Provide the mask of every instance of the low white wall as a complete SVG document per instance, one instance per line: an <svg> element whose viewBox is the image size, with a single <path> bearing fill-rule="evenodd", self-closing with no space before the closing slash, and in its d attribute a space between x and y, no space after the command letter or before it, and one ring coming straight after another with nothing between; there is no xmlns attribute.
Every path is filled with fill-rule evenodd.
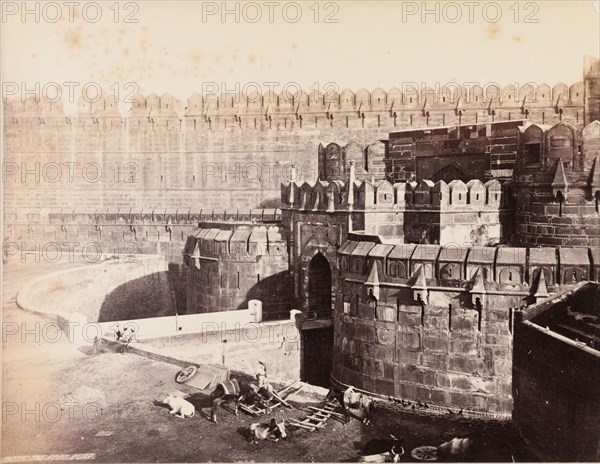
<svg viewBox="0 0 600 464"><path fill-rule="evenodd" d="M249 309L244 310L228 311L175 316L171 316L130 320L118 322L121 330L128 326L133 327L137 334L136 339L141 340L148 338L153 338L157 336L167 336L179 334L223 330L230 330L234 329L238 326L253 322L256 322L254 313ZM96 324L101 327L103 334L108 334L113 332L116 322L106 322Z"/></svg>
<svg viewBox="0 0 600 464"><path fill-rule="evenodd" d="M89 322L80 313L61 313L56 315L56 321L60 327L70 340L81 343L93 343L95 337L100 338L104 336L110 339L114 334L118 324L121 331L128 327L133 328L135 333L135 339L139 341L160 337L166 337L194 333L221 333L242 328L248 324L260 322L261 310L262 303L257 300L251 300L253 309L194 314L190 315L171 316L126 320L128 321Z"/></svg>

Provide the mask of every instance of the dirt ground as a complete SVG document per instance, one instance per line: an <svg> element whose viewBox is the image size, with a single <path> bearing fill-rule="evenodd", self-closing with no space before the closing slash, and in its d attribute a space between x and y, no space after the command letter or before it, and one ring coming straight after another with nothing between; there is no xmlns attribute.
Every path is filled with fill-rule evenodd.
<svg viewBox="0 0 600 464"><path fill-rule="evenodd" d="M237 417L222 407L219 412L219 425L208 421L209 403L207 397L174 382L179 367L129 354L106 353L92 354L90 347L77 347L64 336L58 338L44 319L24 312L16 306L15 297L18 288L29 279L46 272L58 271L58 264L24 264L11 262L3 271L3 392L2 457L33 455L94 453L96 462L355 462L367 441L376 438L386 438L390 432L400 438L407 453L402 461L411 461L409 453L415 446L438 445L454 437L472 436L478 445L474 461L533 461L511 426L424 415L397 408L377 407L373 424L366 426L355 420L346 425L331 419L323 430L312 432L287 426L288 438L275 442L250 443L246 436L247 427L258 420L242 412ZM174 418L158 400L174 388L193 394L191 399L200 413L190 419ZM61 411L57 401L81 387L97 392L99 397L86 404L68 405ZM296 409L278 408L273 415L281 417L303 417L310 402L299 396L292 403ZM12 334L16 324L30 331L23 338L23 333ZM34 335L37 326L40 336Z"/></svg>

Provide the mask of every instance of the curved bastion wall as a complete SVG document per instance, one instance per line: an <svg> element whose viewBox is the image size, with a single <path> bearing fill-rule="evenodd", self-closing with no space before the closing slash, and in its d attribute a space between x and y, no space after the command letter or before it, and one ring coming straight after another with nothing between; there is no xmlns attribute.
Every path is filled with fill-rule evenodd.
<svg viewBox="0 0 600 464"><path fill-rule="evenodd" d="M264 320L271 320L289 317L289 312L293 307L293 282L289 273L287 232L280 224L281 210L265 210L259 218L254 218L251 213L239 215L232 221L201 221L198 226L188 237L184 251L184 262L187 266L187 314L236 310L247 308L249 300L256 299L262 302Z"/></svg>
<svg viewBox="0 0 600 464"><path fill-rule="evenodd" d="M501 417L510 417L512 409L512 354L514 313L520 306L544 299L561 288L588 279L600 269L597 252L584 248L541 248L481 247L399 244L359 233L350 233L349 238L338 251L339 271L334 316L333 379L371 393L444 407Z"/></svg>
<svg viewBox="0 0 600 464"><path fill-rule="evenodd" d="M104 322L169 316L175 314L175 301L167 275L167 265L164 257L153 255L144 255L126 256L122 255L114 258L108 258L101 263L88 265L49 274L30 282L19 291L17 302L22 308L49 316L54 315L70 319L74 314L79 319L84 318L86 322Z"/></svg>

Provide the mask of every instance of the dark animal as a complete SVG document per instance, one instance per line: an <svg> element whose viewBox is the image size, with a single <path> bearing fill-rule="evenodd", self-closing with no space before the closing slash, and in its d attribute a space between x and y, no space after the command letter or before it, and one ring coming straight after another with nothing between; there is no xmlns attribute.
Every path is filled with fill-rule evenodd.
<svg viewBox="0 0 600 464"><path fill-rule="evenodd" d="M349 387L343 392L332 387L324 400L329 401L335 399L342 407L345 418L345 422L348 423L351 415L360 419L367 426L371 421L372 414L374 407L374 401L365 395L354 391L353 387Z"/></svg>
<svg viewBox="0 0 600 464"><path fill-rule="evenodd" d="M401 447L401 442L398 438L391 434L389 439L372 439L367 442L364 446L362 455L365 456L377 454L382 454L388 452L392 453L393 456L397 454L401 455L405 452L402 446Z"/></svg>
<svg viewBox="0 0 600 464"><path fill-rule="evenodd" d="M251 441L255 442L259 440L270 440L277 441L281 438L286 438L287 436L285 428L285 422L283 418L279 419L271 418L270 423L254 423L250 425Z"/></svg>
<svg viewBox="0 0 600 464"><path fill-rule="evenodd" d="M270 407L269 403L273 396L269 388L264 387L260 387L256 384L243 382L236 379L232 379L218 384L214 391L211 394L212 407L211 412L211 417L213 422L217 423L217 408L224 402L229 401L233 401L235 405L234 413L238 416L238 407L240 403L246 403L259 404L263 407L270 413Z"/></svg>

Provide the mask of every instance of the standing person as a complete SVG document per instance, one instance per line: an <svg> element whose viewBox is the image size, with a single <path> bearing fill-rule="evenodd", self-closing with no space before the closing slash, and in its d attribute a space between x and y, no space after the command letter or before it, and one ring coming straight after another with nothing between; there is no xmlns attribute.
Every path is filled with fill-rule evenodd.
<svg viewBox="0 0 600 464"><path fill-rule="evenodd" d="M123 343L123 350L122 354L123 354L128 351L129 344L133 341L135 334L133 327L129 328L130 330L129 334L126 334L128 327L126 327L123 334L121 338L121 342Z"/></svg>
<svg viewBox="0 0 600 464"><path fill-rule="evenodd" d="M261 366L259 371L256 375L258 389L257 392L263 401L269 402L273 397L273 390L271 385L268 380L267 373L267 369L266 365L263 361L259 361L260 366Z"/></svg>
<svg viewBox="0 0 600 464"><path fill-rule="evenodd" d="M124 332L121 332L120 328L119 323L116 323L116 324L113 328L115 336L115 340L118 341L120 341L121 337L123 336Z"/></svg>

